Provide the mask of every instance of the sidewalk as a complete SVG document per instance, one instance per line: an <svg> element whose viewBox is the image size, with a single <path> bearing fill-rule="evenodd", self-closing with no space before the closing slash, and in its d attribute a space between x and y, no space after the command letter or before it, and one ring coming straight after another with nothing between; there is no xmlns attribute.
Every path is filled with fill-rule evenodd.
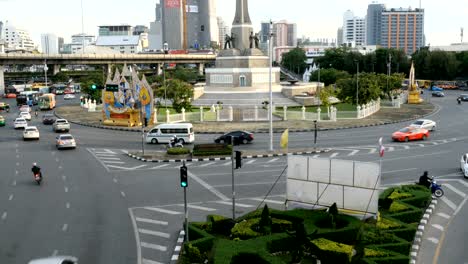
<svg viewBox="0 0 468 264"><path fill-rule="evenodd" d="M428 103L424 103L420 105L411 105L405 104L399 108L381 108L381 110L372 116L362 119L355 119L339 120L335 122L325 121L319 121L318 126L319 130L327 130L344 129L382 125L403 122L421 118L430 114L436 110L434 105ZM141 132L141 127L134 128L120 127L103 126L99 123L102 118L102 112L89 113L84 109L79 106L61 106L54 111L56 115L67 120L72 123L87 126L106 129L126 131ZM269 122L203 122L205 123L193 122L195 133L206 133L223 134L229 131L242 129L256 133L265 133L269 131ZM273 128L275 133L282 133L287 127L292 132L305 132L314 130L314 122L310 121L293 120L287 121L274 121Z"/></svg>

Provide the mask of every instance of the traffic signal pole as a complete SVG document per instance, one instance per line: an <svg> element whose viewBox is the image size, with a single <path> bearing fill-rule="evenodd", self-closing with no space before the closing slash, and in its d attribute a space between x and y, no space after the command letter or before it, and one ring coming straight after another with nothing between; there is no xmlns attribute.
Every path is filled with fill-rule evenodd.
<svg viewBox="0 0 468 264"><path fill-rule="evenodd" d="M232 213L233 211L232 215L233 215L232 219L235 220L236 216L235 209L235 181L234 176L235 164L235 160L234 143L234 136L231 136L232 151L231 155L232 165Z"/></svg>
<svg viewBox="0 0 468 264"><path fill-rule="evenodd" d="M187 197L186 190L188 186L188 173L186 165L185 167L185 162L184 160L183 165L180 169L180 184L184 191L184 206L185 218L184 222L185 230L185 237L187 243L189 241L188 224L188 214L187 201Z"/></svg>
<svg viewBox="0 0 468 264"><path fill-rule="evenodd" d="M184 205L185 221L184 219L185 225L185 234L186 242L189 242L188 222L188 217L187 200L186 187L184 187Z"/></svg>

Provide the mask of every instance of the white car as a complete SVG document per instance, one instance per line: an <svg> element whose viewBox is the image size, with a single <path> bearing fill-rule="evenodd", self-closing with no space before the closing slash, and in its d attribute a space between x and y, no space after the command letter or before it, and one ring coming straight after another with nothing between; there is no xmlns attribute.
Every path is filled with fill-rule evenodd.
<svg viewBox="0 0 468 264"><path fill-rule="evenodd" d="M422 128L426 129L430 131L434 131L435 130L437 126L436 122L431 120L425 119L421 119L417 120L410 125L410 127L418 128Z"/></svg>
<svg viewBox="0 0 468 264"><path fill-rule="evenodd" d="M16 129L23 128L23 129L27 127L28 126L27 121L23 118L19 117L21 118L16 118L14 122L14 128Z"/></svg>
<svg viewBox="0 0 468 264"><path fill-rule="evenodd" d="M32 260L27 263L29 264L76 264L78 263L78 259L74 257L70 256L55 256L51 257Z"/></svg>
<svg viewBox="0 0 468 264"><path fill-rule="evenodd" d="M73 94L65 94L64 96L64 100L74 99L75 97L75 95Z"/></svg>
<svg viewBox="0 0 468 264"><path fill-rule="evenodd" d="M34 126L27 126L24 131L23 134L23 138L24 140L31 139L35 139L39 140L40 136L39 130Z"/></svg>
<svg viewBox="0 0 468 264"><path fill-rule="evenodd" d="M461 168L460 166L462 173L463 171L463 176L466 178L468 178L468 153L464 154L461 158L460 163Z"/></svg>
<svg viewBox="0 0 468 264"><path fill-rule="evenodd" d="M31 119L31 116L29 112L20 112L19 117L26 119L28 121L32 120Z"/></svg>
<svg viewBox="0 0 468 264"><path fill-rule="evenodd" d="M19 112L26 112L30 113L31 112L31 108L27 105L22 105L19 110L21 111Z"/></svg>

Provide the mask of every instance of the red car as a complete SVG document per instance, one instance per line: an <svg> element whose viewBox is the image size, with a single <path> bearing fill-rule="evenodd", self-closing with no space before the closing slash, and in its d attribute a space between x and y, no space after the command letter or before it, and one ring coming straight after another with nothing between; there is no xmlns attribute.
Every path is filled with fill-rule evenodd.
<svg viewBox="0 0 468 264"><path fill-rule="evenodd" d="M407 142L411 140L425 140L429 138L430 134L428 130L422 128L406 127L392 134L392 139L395 141L404 142L402 141Z"/></svg>
<svg viewBox="0 0 468 264"><path fill-rule="evenodd" d="M18 96L14 93L7 93L9 94L5 94L4 97L7 98L15 98Z"/></svg>

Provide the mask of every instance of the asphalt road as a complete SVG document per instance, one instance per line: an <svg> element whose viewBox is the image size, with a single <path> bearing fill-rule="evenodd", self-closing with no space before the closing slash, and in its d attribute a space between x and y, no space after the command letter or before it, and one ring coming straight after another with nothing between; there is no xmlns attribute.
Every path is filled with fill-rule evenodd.
<svg viewBox="0 0 468 264"><path fill-rule="evenodd" d="M78 256L81 263L135 263L140 260L144 263L168 263L172 258L184 217L183 210L183 192L179 185L179 163L143 163L125 156L127 151L141 149L141 134L137 133L105 130L73 125L71 132L78 140L77 150L56 151L54 145L55 134L50 127L39 124L39 120L33 120L31 124L37 124L41 133L41 140L22 142L21 131L15 131L11 126L16 112L12 111L7 115L7 126L0 129L0 162L2 170L0 181L0 263L26 263L29 259L56 254ZM378 138L383 137L386 150L382 163L382 184L389 185L415 181L424 170L446 179L461 180L458 162L468 138L465 131L468 126L464 121L468 111L468 104L456 105L455 96L461 92L447 92L447 98L431 98L438 111L428 118L438 121L438 127L429 140L407 143L395 143L390 140L391 133L411 122L375 127L319 132L318 146L332 148L332 152L314 155L319 158L347 159L380 162L376 149ZM244 159L242 169L235 171L236 195L237 200L236 217L261 205L265 196L269 194L265 201L272 207L282 208L284 202L287 158ZM207 214L217 213L231 215L232 182L230 161L189 163L189 186L187 194L189 203L189 216L191 220L203 220ZM463 236L454 232L447 232L445 240L440 239L440 263L459 263L463 259L467 259L461 245ZM290 148L313 147L313 133L290 133ZM43 187L34 185L30 168L35 160L43 169L45 179ZM254 143L238 148L255 150L268 148L268 134L256 134ZM460 207L459 213L447 228L457 230L463 222L464 210ZM197 142L211 142L216 135L196 135ZM455 202L454 192L446 189L446 198ZM444 249L459 251L444 258ZM275 148L279 148L279 134L275 134ZM150 149L159 149L165 146L145 145ZM442 202L439 207L447 206Z"/></svg>

